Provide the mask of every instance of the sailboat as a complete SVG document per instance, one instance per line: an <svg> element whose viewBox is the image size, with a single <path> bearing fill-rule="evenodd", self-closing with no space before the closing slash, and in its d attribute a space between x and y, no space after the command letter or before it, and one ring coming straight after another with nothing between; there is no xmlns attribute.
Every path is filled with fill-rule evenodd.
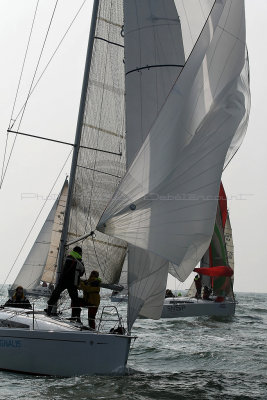
<svg viewBox="0 0 267 400"><path fill-rule="evenodd" d="M57 258L63 224L68 188L68 180L66 179L64 183L60 194L58 198L55 202L40 231L26 259L13 283L8 291L10 296L12 296L17 286L22 286L24 289L24 293L29 296L44 297L50 297L53 288L56 281L56 276Z"/></svg>
<svg viewBox="0 0 267 400"><path fill-rule="evenodd" d="M224 189L221 183L214 231L210 245L201 260L200 267L193 269L197 274L186 296L173 298L169 297L165 299L161 318L173 318L197 316L205 316L228 317L234 315L236 302L233 290L234 276L233 278L234 266L234 250L231 225L227 208L227 201ZM199 292L197 294L196 281L200 283L199 288Z"/></svg>
<svg viewBox="0 0 267 400"><path fill-rule="evenodd" d="M176 265L176 274L182 282L189 276L208 248L213 232L217 206L217 198L222 172L242 142L248 118L248 64L245 42L244 0L204 0L200 2L175 0L101 1L95 0L83 84L64 221L59 252L57 273L60 274L66 252L73 244L82 246L87 272L96 268L105 282L118 282L127 250L128 254L128 306L127 333L93 332L71 324L60 318L50 318L41 313L16 313L10 309L0 310L0 335L1 345L0 369L66 376L82 374L114 373L126 365L132 338L130 334L135 320L140 313L149 318L160 318L162 310L170 261Z"/></svg>

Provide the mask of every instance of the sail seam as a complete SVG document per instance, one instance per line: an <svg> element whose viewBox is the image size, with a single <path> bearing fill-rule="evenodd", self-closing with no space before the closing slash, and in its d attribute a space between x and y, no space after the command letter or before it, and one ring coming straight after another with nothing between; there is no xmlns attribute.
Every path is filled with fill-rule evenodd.
<svg viewBox="0 0 267 400"><path fill-rule="evenodd" d="M84 123L83 125L89 128L94 129L95 129L104 133L110 134L120 138L124 139L124 136L115 132L113 132L109 130L103 129L105 128L98 127L90 124Z"/></svg>
<svg viewBox="0 0 267 400"><path fill-rule="evenodd" d="M116 23L106 19L102 17L99 17L98 20L101 21L105 22L112 25L120 28L122 27L121 24Z"/></svg>
<svg viewBox="0 0 267 400"><path fill-rule="evenodd" d="M100 88L122 96L124 96L125 92L124 90L120 88L116 88L114 87L101 82L95 81L97 80L90 79L89 82L90 84Z"/></svg>

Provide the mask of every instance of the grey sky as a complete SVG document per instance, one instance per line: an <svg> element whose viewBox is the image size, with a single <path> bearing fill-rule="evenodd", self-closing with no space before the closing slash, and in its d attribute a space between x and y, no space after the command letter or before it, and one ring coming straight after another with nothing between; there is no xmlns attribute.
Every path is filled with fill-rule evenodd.
<svg viewBox="0 0 267 400"><path fill-rule="evenodd" d="M243 144L223 175L223 181L227 195L235 248L235 291L267 292L267 274L266 270L267 248L265 234L267 186L265 182L267 137L264 133L265 125L267 83L265 77L267 66L264 31L267 12L267 0L246 0L247 28L247 39L250 61L252 105L248 130ZM71 147L18 136L8 171L0 195L1 240L2 250L1 259L0 282L4 281L30 229L71 149ZM65 141L72 142L74 138L78 109L84 62L90 23L92 0L87 0L85 6L31 98L25 112L20 131ZM2 19L0 27L0 50L1 54L0 75L0 162L2 167L5 139L5 133L8 126L30 28L36 0L0 0L0 11ZM65 0L60 2L48 38L47 47L37 77L39 75L83 1L79 0ZM55 2L41 0L38 21L29 55L21 90L25 98L39 54L42 42ZM40 218L8 279L8 283L13 281L31 246L69 170L69 162L54 189ZM22 104L23 98L19 95L17 111ZM169 286L178 288L171 279ZM190 286L187 281L181 288ZM10 134L11 144L15 135Z"/></svg>

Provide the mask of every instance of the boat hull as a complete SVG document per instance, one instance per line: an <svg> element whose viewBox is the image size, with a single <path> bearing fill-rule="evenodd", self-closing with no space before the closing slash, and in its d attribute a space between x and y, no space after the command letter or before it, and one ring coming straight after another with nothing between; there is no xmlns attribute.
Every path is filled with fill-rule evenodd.
<svg viewBox="0 0 267 400"><path fill-rule="evenodd" d="M87 330L83 330L59 321L43 316L35 318L34 328L32 325L28 328L0 327L0 369L30 374L62 376L66 377L79 375L112 374L123 374L127 362L131 340L131 336L94 332ZM12 317L13 324L27 324L27 317L31 322L33 316ZM0 320L7 316L4 312L0 312ZM50 323L49 329L44 330L38 328L43 327Z"/></svg>
<svg viewBox="0 0 267 400"><path fill-rule="evenodd" d="M182 317L205 316L215 316L222 317L233 316L235 312L235 302L233 301L218 302L199 299L191 299L182 298L180 299L165 299L163 308L161 318L177 318Z"/></svg>

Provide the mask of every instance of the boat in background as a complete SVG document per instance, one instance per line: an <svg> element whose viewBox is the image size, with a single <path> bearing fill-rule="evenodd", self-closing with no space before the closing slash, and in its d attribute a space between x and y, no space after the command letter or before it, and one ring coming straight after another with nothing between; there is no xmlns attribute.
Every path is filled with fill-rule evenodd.
<svg viewBox="0 0 267 400"><path fill-rule="evenodd" d="M10 298L14 294L15 290L18 286L22 286L26 295L36 297L50 297L53 290L56 279L57 259L65 212L68 189L68 181L66 178L61 191L42 227L29 253L16 278L8 291Z"/></svg>
<svg viewBox="0 0 267 400"><path fill-rule="evenodd" d="M210 245L201 260L200 267L193 270L198 274L192 284L185 297L166 298L164 304L161 318L173 318L199 316L233 316L235 312L236 301L233 290L234 278L234 250L231 225L227 208L227 198L221 182L218 200L218 204L214 231Z"/></svg>

